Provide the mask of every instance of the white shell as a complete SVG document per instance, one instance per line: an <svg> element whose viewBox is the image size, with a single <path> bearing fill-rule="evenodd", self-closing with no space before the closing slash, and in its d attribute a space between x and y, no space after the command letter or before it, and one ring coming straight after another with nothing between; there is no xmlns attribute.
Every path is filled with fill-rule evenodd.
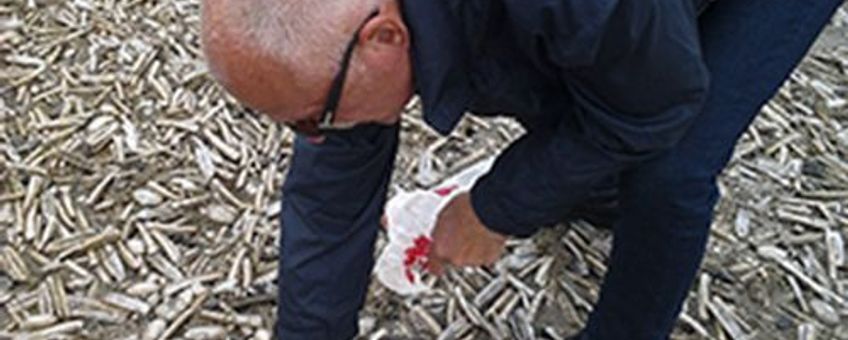
<svg viewBox="0 0 848 340"><path fill-rule="evenodd" d="M234 222L238 216L238 213L236 209L230 206L221 204L215 204L206 207L205 212L206 216L210 218L214 222L225 224L230 224Z"/></svg>
<svg viewBox="0 0 848 340"><path fill-rule="evenodd" d="M142 337L143 340L155 340L164 332L167 325L166 321L161 319L156 319L149 323Z"/></svg>
<svg viewBox="0 0 848 340"><path fill-rule="evenodd" d="M215 325L211 325L209 326L199 326L188 329L185 333L184 336L189 339L199 340L203 340L222 339L226 338L226 329L223 327Z"/></svg>
<svg viewBox="0 0 848 340"><path fill-rule="evenodd" d="M146 188L141 188L134 191L132 195L136 202L143 206L155 206L161 204L163 201L163 197L156 192Z"/></svg>

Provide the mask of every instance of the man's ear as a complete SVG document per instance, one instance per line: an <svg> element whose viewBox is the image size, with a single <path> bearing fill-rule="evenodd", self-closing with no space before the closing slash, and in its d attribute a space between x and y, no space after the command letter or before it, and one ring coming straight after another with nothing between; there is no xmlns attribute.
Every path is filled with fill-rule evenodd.
<svg viewBox="0 0 848 340"><path fill-rule="evenodd" d="M409 47L409 33L397 6L381 6L379 14L368 22L363 28L359 37L360 43L368 47L387 48L398 48L405 49Z"/></svg>

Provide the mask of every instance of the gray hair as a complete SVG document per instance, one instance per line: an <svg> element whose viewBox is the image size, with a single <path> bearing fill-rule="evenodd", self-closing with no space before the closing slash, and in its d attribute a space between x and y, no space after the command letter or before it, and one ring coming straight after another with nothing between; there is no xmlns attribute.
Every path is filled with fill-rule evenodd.
<svg viewBox="0 0 848 340"><path fill-rule="evenodd" d="M227 5L234 7L228 21L227 29L242 35L245 45L286 65L296 68L299 74L307 79L326 76L338 63L346 43L349 39L360 12L363 18L371 8L375 8L381 0L230 0Z"/></svg>

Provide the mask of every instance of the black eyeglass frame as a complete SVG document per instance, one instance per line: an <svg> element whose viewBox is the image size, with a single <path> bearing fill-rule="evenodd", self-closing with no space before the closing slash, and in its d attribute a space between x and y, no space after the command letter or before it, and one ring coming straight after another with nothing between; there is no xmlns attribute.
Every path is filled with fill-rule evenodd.
<svg viewBox="0 0 848 340"><path fill-rule="evenodd" d="M340 63L340 68L333 79L322 114L318 120L304 120L287 124L293 130L297 133L310 137L319 136L329 131L336 130L333 125L335 118L337 109L341 98L354 50L359 40L359 35L369 21L379 14L379 10L374 10L365 19L356 30L347 45Z"/></svg>

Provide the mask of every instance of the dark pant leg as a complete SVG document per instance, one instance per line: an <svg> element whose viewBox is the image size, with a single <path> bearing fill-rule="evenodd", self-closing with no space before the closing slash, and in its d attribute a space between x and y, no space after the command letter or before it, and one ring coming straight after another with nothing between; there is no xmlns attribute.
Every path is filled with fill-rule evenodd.
<svg viewBox="0 0 848 340"><path fill-rule="evenodd" d="M295 145L295 151L283 191L282 223L278 282L279 290L276 331L278 340L351 340L358 332L358 312L364 302L374 261L373 256L374 246L384 205L398 140L398 127L359 126L354 129L336 132L328 136L323 144L315 145L298 138Z"/></svg>
<svg viewBox="0 0 848 340"><path fill-rule="evenodd" d="M701 31L705 57L712 77L710 94L703 112L686 136L673 150L624 174L621 179L621 218L615 226L614 246L600 298L584 332L583 337L591 340L666 339L673 327L702 260L709 232L713 208L718 196L715 180L731 156L734 145L764 103L772 96L805 53L842 0L720 0L705 12L701 20Z"/></svg>

